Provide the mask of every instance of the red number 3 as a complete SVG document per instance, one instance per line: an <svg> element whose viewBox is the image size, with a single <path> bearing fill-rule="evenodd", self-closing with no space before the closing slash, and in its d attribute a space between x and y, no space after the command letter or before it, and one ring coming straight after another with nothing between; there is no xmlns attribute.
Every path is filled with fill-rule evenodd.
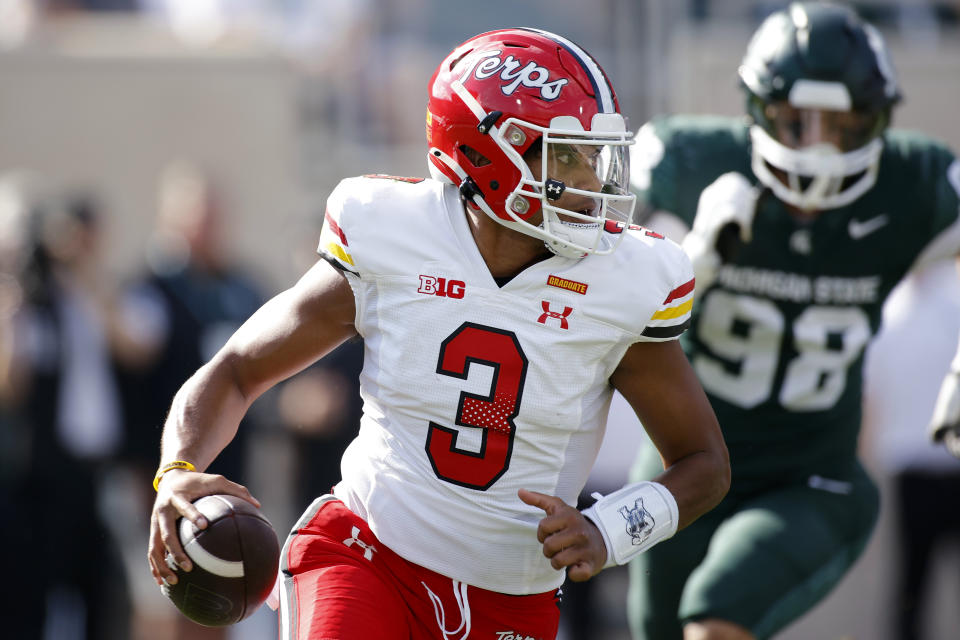
<svg viewBox="0 0 960 640"><path fill-rule="evenodd" d="M473 489L486 490L508 469L516 428L513 420L518 413L528 362L515 335L511 332L466 322L441 343L437 373L467 380L470 365L474 363L493 367L493 375L490 394L486 397L461 391L456 416L456 426L463 428L481 429L481 444L478 452L458 448L457 440L462 429L452 428L430 422L426 445L426 451L437 477L448 482Z"/></svg>

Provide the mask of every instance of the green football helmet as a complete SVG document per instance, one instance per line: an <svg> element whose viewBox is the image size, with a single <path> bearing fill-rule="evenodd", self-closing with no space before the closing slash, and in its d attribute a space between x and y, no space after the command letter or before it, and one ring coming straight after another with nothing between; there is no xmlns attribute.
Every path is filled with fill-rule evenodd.
<svg viewBox="0 0 960 640"><path fill-rule="evenodd" d="M890 123L892 106L902 98L886 46L880 33L848 7L826 3L798 2L769 16L754 34L738 72L747 96L747 111L751 120L752 168L758 179L786 203L807 211L830 209L849 204L874 185L883 144L882 134Z"/></svg>

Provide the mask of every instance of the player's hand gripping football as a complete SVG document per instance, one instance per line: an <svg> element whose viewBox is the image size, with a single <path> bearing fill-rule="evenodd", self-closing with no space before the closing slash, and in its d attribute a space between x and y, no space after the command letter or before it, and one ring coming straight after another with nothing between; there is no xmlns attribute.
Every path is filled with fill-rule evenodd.
<svg viewBox="0 0 960 640"><path fill-rule="evenodd" d="M541 509L547 514L539 523L537 531L538 540L542 543L544 556L551 560L551 565L556 569L568 568L567 575L573 582L582 582L587 580L601 571L606 563L607 551L600 530L575 508L567 504L558 497L531 491L520 488L518 495L523 502Z"/></svg>
<svg viewBox="0 0 960 640"><path fill-rule="evenodd" d="M718 246L718 241L722 241L731 227L741 243L749 243L752 238L752 225L760 190L751 184L744 175L736 172L729 172L720 176L701 192L693 225L683 242L683 247L691 260L698 288L704 290L715 278L722 261L722 248Z"/></svg>
<svg viewBox="0 0 960 640"><path fill-rule="evenodd" d="M941 386L929 428L930 435L934 442L942 442L948 451L955 457L960 458L960 371L954 370L948 372Z"/></svg>
<svg viewBox="0 0 960 640"><path fill-rule="evenodd" d="M152 574L157 584L176 584L177 580L175 573L167 564L166 557L168 550L177 565L186 572L192 570L192 563L181 546L176 524L179 517L184 516L200 529L206 528L208 522L192 503L203 495L228 494L247 500L259 508L260 504L245 487L218 475L180 470L173 470L164 474L159 486L151 516L148 558Z"/></svg>

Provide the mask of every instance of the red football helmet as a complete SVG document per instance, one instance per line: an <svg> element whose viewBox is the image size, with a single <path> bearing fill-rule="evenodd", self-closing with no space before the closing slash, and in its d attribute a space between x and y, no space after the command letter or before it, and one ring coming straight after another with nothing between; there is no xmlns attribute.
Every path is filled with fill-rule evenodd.
<svg viewBox="0 0 960 640"><path fill-rule="evenodd" d="M593 58L577 45L557 35L536 29L508 29L484 33L465 42L446 57L430 80L426 124L430 170L433 178L458 185L464 198L502 225L543 240L552 253L576 259L589 253L604 254L613 251L623 234L618 232L630 221L635 198L629 190L628 146L633 143L608 78Z"/></svg>

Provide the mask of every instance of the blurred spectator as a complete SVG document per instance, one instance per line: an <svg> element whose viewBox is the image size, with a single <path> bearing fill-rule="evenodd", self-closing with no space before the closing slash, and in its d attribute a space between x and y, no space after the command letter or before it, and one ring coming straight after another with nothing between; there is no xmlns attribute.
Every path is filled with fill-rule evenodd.
<svg viewBox="0 0 960 640"><path fill-rule="evenodd" d="M28 247L27 227L28 213L22 185L23 176L7 175L0 178L0 495L6 500L14 478L18 477L26 463L25 445L26 437L14 411L16 401L13 366L13 316L22 306L23 296L20 278Z"/></svg>
<svg viewBox="0 0 960 640"><path fill-rule="evenodd" d="M0 610L10 632L17 637L36 637L41 628L44 611L43 595L34 590L42 587L42 582L33 576L34 569L21 551L29 548L32 530L18 524L25 516L29 463L29 433L18 410L19 398L14 380L21 371L13 369L14 334L13 322L22 306L23 294L19 279L28 249L27 225L28 221L28 208L20 176L7 175L0 178L0 510L4 515L4 522L0 529L0 545L12 555L11 575L23 576L23 589L16 589L0 606Z"/></svg>
<svg viewBox="0 0 960 640"><path fill-rule="evenodd" d="M128 289L123 305L126 324L132 328L124 373L124 401L130 434L125 451L130 481L114 483L114 502L134 511L121 524L126 545L125 555L131 572L137 579L134 588L138 627L150 627L173 614L180 628L174 637L223 637L223 630L206 630L182 617L158 595L145 563L149 511L153 501L152 478L157 465L161 429L173 395L180 385L224 344L227 339L264 301L257 286L237 266L230 263L223 248L224 203L218 187L208 173L191 163L179 161L166 166L159 177L156 226L147 251L147 272ZM253 412L240 427L238 436L209 469L214 473L220 473L243 482L246 448L255 417Z"/></svg>
<svg viewBox="0 0 960 640"><path fill-rule="evenodd" d="M147 252L148 272L128 290L125 301L125 311L137 324L137 355L128 359L133 373L128 398L132 434L129 455L147 465L151 478L157 461L160 430L172 397L184 380L211 357L263 301L258 287L237 266L228 263L223 246L223 213L221 195L209 176L197 167L186 163L175 163L165 168L159 180L156 227ZM242 477L242 435L240 445L217 459L220 472Z"/></svg>
<svg viewBox="0 0 960 640"><path fill-rule="evenodd" d="M97 202L86 195L57 195L36 180L25 179L4 186L4 243L3 324L5 375L1 376L4 424L18 454L13 473L6 469L3 482L4 520L2 542L8 559L5 569L16 582L3 599L4 634L19 638L94 639L127 638L128 609L125 578L115 545L105 528L97 493L103 470L113 463L123 436L119 395L112 363L113 309L108 282L101 270L102 221ZM17 243L17 228L26 232Z"/></svg>
<svg viewBox="0 0 960 640"><path fill-rule="evenodd" d="M363 361L363 340L356 336L280 386L277 398L278 417L292 439L291 506L295 519L318 496L330 492L334 484L341 479L340 462L343 451L358 432L362 406L359 390L359 377ZM316 239L320 236L321 216L310 216L313 222L296 226L290 231L288 245L291 249L291 272L298 275L304 273L318 260Z"/></svg>
<svg viewBox="0 0 960 640"><path fill-rule="evenodd" d="M137 9L138 5L137 0L43 0L43 4L46 11L51 12L88 11L132 11Z"/></svg>
<svg viewBox="0 0 960 640"><path fill-rule="evenodd" d="M309 506L316 497L330 492L341 476L340 462L344 449L357 434L362 404L359 394L359 376L363 360L363 342L358 338L345 343L313 365L290 380L281 387L278 397L280 417L294 437L294 476L293 509L298 514Z"/></svg>
<svg viewBox="0 0 960 640"><path fill-rule="evenodd" d="M894 616L891 639L916 640L933 637L931 628L923 633L932 577L942 545L951 541L956 544L960 530L960 512L954 506L960 493L960 463L943 448L930 443L926 429L941 382L949 367L952 353L942 348L960 333L960 284L954 264L944 263L933 266L906 279L896 288L884 307L883 327L867 354L865 374L864 426L874 446L874 454L882 469L893 478L892 501L899 542L895 545L893 606L889 607Z"/></svg>

